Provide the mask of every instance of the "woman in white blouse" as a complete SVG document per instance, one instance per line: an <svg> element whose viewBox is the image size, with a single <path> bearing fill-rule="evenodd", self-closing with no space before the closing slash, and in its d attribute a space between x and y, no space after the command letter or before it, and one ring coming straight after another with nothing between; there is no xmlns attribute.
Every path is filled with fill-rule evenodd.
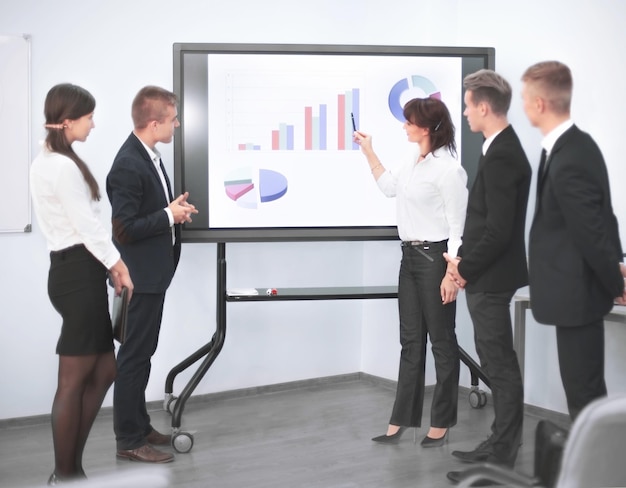
<svg viewBox="0 0 626 488"><path fill-rule="evenodd" d="M69 84L55 85L48 93L44 105L47 134L43 147L31 165L30 174L32 198L39 225L46 239L51 262L48 280L48 293L52 304L62 317L63 321L56 351L59 356L58 384L52 408L52 426L55 457L55 469L47 482L54 486L62 481L85 477L82 465L82 454L92 425L107 391L115 378L116 367L106 280L109 276L118 295L124 285L132 292L133 286L128 270L98 216L99 187L88 167L74 151L72 144L77 141L84 142L94 126L93 117L95 101L92 95L81 87Z"/></svg>
<svg viewBox="0 0 626 488"><path fill-rule="evenodd" d="M353 139L360 145L380 189L386 196L396 198L398 232L402 242L402 257L399 275L398 298L399 307L401 352L396 397L387 432L371 440L382 443L396 443L407 427L419 427L421 423L424 395L426 343L429 336L437 374L431 409L430 429L421 442L422 447L441 446L447 438L448 429L456 424L459 370L458 346L455 331L457 286L446 276L447 265L442 255L443 251L455 256L460 245L467 205L467 175L456 158L455 129L445 103L433 98L410 100L404 107L405 129L409 141L417 144L419 150L413 159L396 172L386 170L372 148L372 137L357 130Z"/></svg>

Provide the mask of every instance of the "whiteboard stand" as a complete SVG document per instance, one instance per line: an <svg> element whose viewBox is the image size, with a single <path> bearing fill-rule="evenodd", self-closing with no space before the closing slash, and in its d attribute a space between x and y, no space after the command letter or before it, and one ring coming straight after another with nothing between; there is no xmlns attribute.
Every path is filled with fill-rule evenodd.
<svg viewBox="0 0 626 488"><path fill-rule="evenodd" d="M172 415L172 445L178 453L187 453L192 449L194 440L190 432L181 430L182 413L187 401L221 351L226 337L226 306L228 302L243 302L247 301L266 302L293 300L334 300L357 299L397 299L397 286L314 287L304 288L280 288L276 294L267 294L265 288L255 288L256 293L246 294L229 294L226 285L226 272L225 243L220 241L217 245L217 274L216 329L210 342L200 348L170 370L166 379L165 390L164 409ZM459 346L459 360L466 365L470 371L472 387L468 399L472 408L483 408L487 402L486 394L479 387L479 379L489 388L489 380L469 354ZM203 358L204 359L178 397L173 395L173 385L175 376Z"/></svg>

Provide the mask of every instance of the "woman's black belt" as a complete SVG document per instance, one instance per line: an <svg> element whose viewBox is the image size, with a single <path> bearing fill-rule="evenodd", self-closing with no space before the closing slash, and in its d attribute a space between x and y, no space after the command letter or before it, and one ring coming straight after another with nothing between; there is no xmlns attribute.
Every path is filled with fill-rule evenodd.
<svg viewBox="0 0 626 488"><path fill-rule="evenodd" d="M444 240L440 241L402 241L402 247L419 247L428 249L431 246L435 246L442 245L448 242L448 238Z"/></svg>

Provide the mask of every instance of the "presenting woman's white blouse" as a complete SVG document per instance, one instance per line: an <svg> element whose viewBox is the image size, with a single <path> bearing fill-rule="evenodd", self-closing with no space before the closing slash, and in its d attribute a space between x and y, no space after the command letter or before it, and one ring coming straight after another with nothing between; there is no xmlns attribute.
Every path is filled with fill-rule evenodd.
<svg viewBox="0 0 626 488"><path fill-rule="evenodd" d="M417 156L411 161L396 172L386 171L378 178L377 183L382 192L389 197L396 197L398 233L402 241L427 241L436 242L448 239L448 253L455 257L460 246L466 213L468 193L467 186L467 174L458 161L443 147L433 153L429 153L423 161L417 162Z"/></svg>

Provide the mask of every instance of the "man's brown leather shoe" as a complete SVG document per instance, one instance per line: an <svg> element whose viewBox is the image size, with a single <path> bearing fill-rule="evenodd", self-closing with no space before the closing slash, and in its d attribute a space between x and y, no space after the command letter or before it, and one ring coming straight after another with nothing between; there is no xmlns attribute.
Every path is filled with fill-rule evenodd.
<svg viewBox="0 0 626 488"><path fill-rule="evenodd" d="M128 450L117 450L117 457L128 459L134 461L149 463L167 463L174 460L174 455L170 453L166 453L158 450L152 447L148 444L146 444L136 449Z"/></svg>
<svg viewBox="0 0 626 488"><path fill-rule="evenodd" d="M171 445L171 435L166 435L159 432L154 429L145 437L146 442L153 445Z"/></svg>

